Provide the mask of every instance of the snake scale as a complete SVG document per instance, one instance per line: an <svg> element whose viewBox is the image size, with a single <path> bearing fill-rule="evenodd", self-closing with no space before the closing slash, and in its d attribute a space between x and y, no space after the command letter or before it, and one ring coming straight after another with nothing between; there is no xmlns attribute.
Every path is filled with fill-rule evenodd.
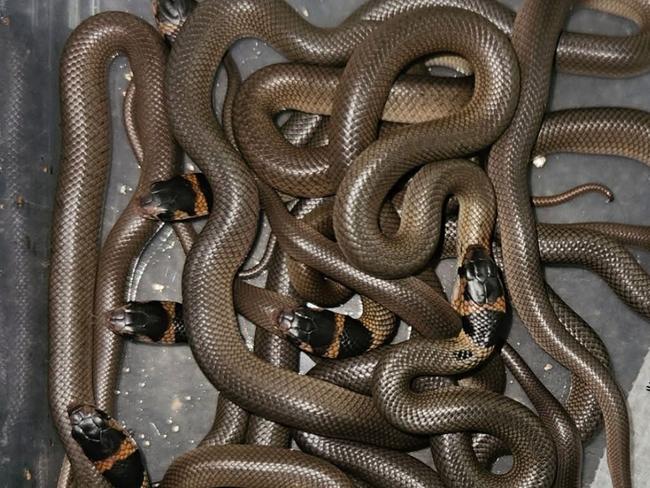
<svg viewBox="0 0 650 488"><path fill-rule="evenodd" d="M544 284L542 262L578 264L597 271L631 308L650 317L649 277L622 246L650 246L648 227L601 223L553 226L535 222L526 171L534 155L567 152L624 156L649 164L650 115L636 110L592 108L545 114L552 70L599 76L631 76L648 70L650 7L639 1L588 0L585 6L628 17L640 26L636 34L618 38L561 31L573 2L526 0L516 14L492 0L371 0L334 29L313 27L281 0L173 0L157 3L158 29L174 42L170 53L156 29L126 13L101 13L83 22L69 38L61 62L63 156L55 205L50 280L50 406L72 470L62 472L59 486L151 486L144 461L130 433L111 417L123 340L111 330L165 343L188 341L198 365L220 393L214 424L200 447L173 460L161 486L333 486L580 487L582 442L596 431L602 412L613 486L631 487L627 411L599 337ZM134 76L125 101L126 127L143 171L133 198L102 244L99 234L103 198L111 160L107 67L117 54L127 55ZM129 268L158 226L151 217L171 221L188 255L183 274L183 302L124 303ZM506 342L508 298L538 344L572 372L572 389L564 406L554 399ZM265 41L292 62L263 69L241 84L228 52L234 42L249 36ZM261 209L270 223L274 238L259 266L240 272L255 241ZM449 303L430 267L440 257L457 257L458 277ZM223 61L229 73L229 87L221 123L214 116L212 98L215 72ZM538 414L503 395L502 358L529 397ZM301 305L308 301L327 308L344 302L357 292L362 297L361 321ZM283 336L306 352L324 357L308 376L297 374L297 351ZM254 353L241 340L237 312L258 325ZM202 172L177 176L175 140ZM427 66L447 63L472 75L456 79L431 77ZM414 329L410 340L386 348L398 317ZM494 458L506 451L514 455L513 469L497 476L488 469ZM428 445L432 449L436 471L403 453ZM556 205L584 191L609 191L600 185L587 185L545 202ZM200 235L181 220L209 214ZM266 290L245 282L268 268ZM298 112L278 131L277 116L288 110ZM290 434L305 453L288 450Z"/></svg>

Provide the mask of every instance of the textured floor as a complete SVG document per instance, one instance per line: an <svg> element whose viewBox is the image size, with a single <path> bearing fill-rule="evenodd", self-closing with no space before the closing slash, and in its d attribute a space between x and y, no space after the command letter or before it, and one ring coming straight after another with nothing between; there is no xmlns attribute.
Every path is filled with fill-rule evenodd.
<svg viewBox="0 0 650 488"><path fill-rule="evenodd" d="M25 149L25 208L35 220L31 239L35 258L42 265L34 274L34 306L39 308L39 320L29 326L37 338L32 353L34 367L45 375L46 309L46 280L47 236L58 162L57 103L56 98L57 60L68 31L89 15L104 10L126 10L151 19L148 0L52 0L0 0L0 29L17 29L31 49L29 59L33 110L33 143ZM216 393L197 368L187 346L163 348L129 344L119 388L119 415L136 433L146 455L153 479L159 479L173 457L192 448L211 425ZM609 348L618 380L630 397L636 455L650 451L650 439L647 435L650 395L644 388L650 380L650 359L643 365L650 342L650 328L645 321L626 308L599 278L583 270L551 268L546 275L553 288L600 333ZM602 220L649 224L650 198L645 191L650 183L650 171L636 162L621 159L562 155L551 157L543 168L531 171L533 194L551 194L590 180L605 183L615 192L616 200L608 205L601 196L588 196L563 207L539 210L539 218L546 222ZM625 106L650 110L650 76L614 81L560 75L554 83L552 109L588 106ZM22 434L42 442L39 451L32 453L19 449L15 439L0 439L0 486L54 486L55 474L60 462L61 450L50 429L39 429ZM163 228L156 242L141 257L134 294L139 299L179 299L183 253L170 231ZM128 72L127 62L118 58L112 73L114 117L114 160L104 226L108 228L129 199L138 170L123 133L119 111ZM516 322L510 340L552 391L561 396L566 395L568 374L534 345L526 331ZM363 1L357 0L290 0L291 4L310 21L320 25L335 25ZM627 21L580 10L574 14L568 26L573 30L625 34L634 29ZM238 44L234 50L244 77L265 64L276 62L282 58L260 42L249 39ZM598 488L610 485L598 466L604 453L602 435L585 447L585 485ZM6 235L3 210L13 197L5 193L0 170L0 242L11 244L10 236ZM33 383L32 399L41 406L40 415L46 415L46 386L44 380ZM0 261L3 297L11 314L10 272ZM645 481L650 473L647 463L635 463L635 477ZM439 271L449 284L451 277L450 263L442 263ZM643 265L650 270L650 253L635 253ZM11 361L1 361L0 377L10 373ZM509 384L509 393L516 398L523 399L518 385ZM4 333L11 333L11 320L0 324ZM225 79L221 76L217 90L222 92ZM515 8L521 2L512 0L506 2ZM3 17L11 19L9 25L1 21Z"/></svg>

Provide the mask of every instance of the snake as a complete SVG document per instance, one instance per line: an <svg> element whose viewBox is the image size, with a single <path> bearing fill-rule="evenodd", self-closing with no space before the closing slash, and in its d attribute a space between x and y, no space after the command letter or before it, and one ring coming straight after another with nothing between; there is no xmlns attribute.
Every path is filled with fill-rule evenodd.
<svg viewBox="0 0 650 488"><path fill-rule="evenodd" d="M181 33L176 45L177 47L182 40L183 38L183 33ZM195 246L193 249L196 250L197 248L198 247L195 247L200 245L200 240ZM467 354L467 351L463 350L465 351L461 351L461 355ZM191 267L191 264L192 254L190 257L190 263L187 265ZM173 93L178 93L174 90L170 90L170 94ZM191 24L192 20L190 18L190 23L186 25L188 26L192 25ZM209 172L206 172L209 180L210 177ZM190 319L191 317L191 312L189 315ZM190 332L190 337L191 337L192 332ZM190 327L190 331L192 330L192 327ZM182 32L187 32L188 31L184 31ZM267 211L268 213L268 209L267 207ZM187 269L186 267L186 271L187 273ZM209 375L209 371L208 369L208 373ZM204 169L205 171L205 168L201 168ZM212 213L211 216L213 215ZM272 225L273 227L273 222Z"/></svg>
<svg viewBox="0 0 650 488"><path fill-rule="evenodd" d="M162 96L166 49L158 33L146 23L130 15L119 13L108 13L90 18L78 27L67 43L61 61L61 79L63 154L55 205L50 280L50 399L53 419L72 465L75 482L101 486L102 480L72 438L67 410L70 405L91 403L110 413L122 340L107 329L100 319L94 328L97 335L94 341L90 340L94 317L103 317L122 302L130 264L155 230L156 224L142 219L139 213L139 193L154 181L173 176L175 153ZM107 178L110 150L110 135L107 130L108 124L107 66L117 53L125 53L129 59L136 84L142 88L136 102L138 125L143 137L144 161L140 184L131 202L112 230L102 248L101 258L98 244L103 192ZM94 344L95 367L88 351ZM97 276L101 292L93 293ZM92 314L94 300L99 313ZM98 80L90 86L86 80Z"/></svg>
<svg viewBox="0 0 650 488"><path fill-rule="evenodd" d="M359 319L322 309L309 308L285 296L261 289L238 280L235 289L235 306L237 311L255 324L263 327L271 333L288 339L300 349L313 355L329 358L344 358L364 353L382 345L392 338L397 329L395 316L376 303L365 297L361 297L362 313ZM113 331L143 342L182 343L187 341L180 303L153 301L149 302L131 302L111 312L110 323ZM146 215L154 215L162 221L177 221L207 214L209 207L204 204L212 198L204 175L200 173L178 175L170 180L153 183L151 189L140 201ZM335 306L350 298L351 292L326 278L320 281L298 263L290 259L286 269L294 291L302 298L323 306ZM331 231L331 204L314 209L304 217L303 221L316 226L322 232Z"/></svg>
<svg viewBox="0 0 650 488"><path fill-rule="evenodd" d="M72 436L81 447L84 453L99 473L114 486L120 488L149 488L151 484L148 473L145 467L143 456L133 436L117 421L103 411L90 404L80 404L69 409Z"/></svg>
<svg viewBox="0 0 650 488"><path fill-rule="evenodd" d="M523 52L519 52L520 67L524 75L518 109L512 122L499 142L491 150L490 160L498 161L488 168L497 191L497 199L507 210L499 213L500 231L512 232L517 225L528 228L534 220L531 213L525 218L517 213L530 208L525 182L527 163L541 121L548 89L550 68L542 69L540 65L550 66L554 52L553 36L546 34L550 24L558 36L564 13L568 12L568 5L554 9L549 6L545 10L533 2L528 2L533 13L527 14L526 7L517 18L521 19ZM425 260L418 262L415 255L411 256L400 253L410 242L398 242L402 248L391 249L373 228L372 222L376 215L376 205L390 185L384 182L394 183L409 167L396 172L392 164L375 165L369 168L368 161L359 158L348 171L339 189L341 221L335 223L338 238L347 257L359 266L393 276L403 273L406 262L412 262L420 266ZM562 340L563 347L552 348L547 338L547 347L558 356L567 350L567 343L572 340L575 345L572 350L579 351L578 358L564 354L565 362L584 375L583 381L598 379L599 388L595 392L605 413L606 425L612 451L610 468L615 486L629 486L628 445L625 406L617 386L607 371L565 332L566 340ZM506 278L511 272L521 276L517 289L520 294L514 304L524 321L528 323L526 312L536 313L540 305L531 306L531 295L538 301L547 300L549 317L537 318L536 339L543 342L544 335L548 336L548 319L555 317L545 292L521 291L521 287L534 281L528 273L529 267L520 261L517 266L509 267L506 260ZM374 240L372 249L390 257L396 263L395 270L382 264L381 270L369 259L368 246L369 238ZM529 232L520 230L513 242L517 249L530 244L534 229ZM535 249L511 254L510 258L531 260L539 254ZM535 43L536 51L527 43L533 31L532 38L547 41ZM557 326L549 329L560 335L563 330L556 318ZM370 187L377 188L381 183L380 194L368 192ZM351 199L359 195L367 199L356 203ZM546 14L549 22L540 22L540 14ZM373 229L372 233L360 233L358 229ZM588 374L580 362L589 363ZM502 203L507 194L512 200L506 204ZM516 24L513 42L517 50ZM545 32L535 33L534 27L543 28ZM626 458L622 464L615 461L617 457ZM536 286L543 287L540 275ZM528 79L532 80L528 92L526 88ZM364 251L359 248L359 242L364 242ZM512 150L513 146L518 151L515 156ZM379 160L379 150L374 157ZM387 151L395 148L381 148ZM372 194L372 201L366 198Z"/></svg>
<svg viewBox="0 0 650 488"><path fill-rule="evenodd" d="M285 51L292 57L305 61L324 61L334 63L341 63L346 57L348 52L336 42L331 42L329 54L310 52L308 42L303 46L296 48L282 42L283 35L294 30L300 30L306 35L312 35L317 37L318 30L298 20L297 15L276 2L259 2L251 3L252 7L259 16L255 19L245 18L242 27L225 25L222 34L208 33L206 25L210 23L222 25L224 21L219 19L220 14L228 13L228 9L237 9L242 7L228 2L222 7L213 2L205 2L197 11L190 21L186 29L179 35L179 45L173 49L172 62L181 64L197 62L207 60L206 68L195 72L190 69L185 73L191 73L187 80L182 79L170 69L168 81L170 87L191 88L187 90L170 91L168 96L172 114L172 122L175 133L183 146L187 149L191 156L197 160L212 184L218 181L217 175L226 176L226 181L234 183L233 188L242 189L242 197L233 202L226 202L223 196L217 197L208 225L197 244L198 248L192 252L189 264L196 262L209 250L210 261L219 261L218 266L208 271L193 272L190 265L186 271L187 280L200 285L204 279L203 286L196 287L198 297L192 297L194 291L188 291L189 305L185 312L188 319L187 324L194 324L192 318L196 316L196 322L204 322L208 318L201 318L204 313L202 307L211 307L215 301L211 300L205 301L198 298L201 293L213 294L217 295L221 289L224 299L219 305L224 307L226 319L234 324L234 312L231 305L232 301L228 287L232 281L232 276L228 278L229 274L234 274L244 258L243 253L248 249L253 231L255 208L250 208L250 198L248 202L243 196L251 196L254 201L255 186L250 175L234 152L228 147L215 122L204 108L209 106L207 94L211 76L219 60L224 54L227 47L236 37L249 33L263 38L277 36L278 40L271 44L279 45L280 50ZM265 7L271 13L278 14L288 22L290 28L286 29L282 26L277 32L265 33L260 34L265 26L255 24L265 17L264 12ZM204 127L209 127L218 134L216 143L209 137L201 138L201 131L196 128L204 126L196 123L192 129L189 121L198 118L198 114L208 122ZM53 335L53 342L55 350L65 344L79 344L80 336L74 337L63 337L59 327ZM215 234L220 224L227 235L236 237L231 243L220 249L218 245L223 243L222 239L218 238L213 242L208 242L208 237ZM223 168L215 168L212 157L206 149L211 147L216 153L221 153L217 150L225 148L226 162ZM339 30L334 31L334 38L338 32L346 34L354 31L355 19L362 18L365 12L361 12ZM242 217L243 228L235 229L225 226L225 217L231 217L235 216ZM380 3L375 3L364 10L369 15L377 13L381 15L381 8L377 7ZM58 320L62 318L63 311L54 305L50 316ZM211 36L221 36L219 47L214 47L207 41L215 38ZM58 282L54 281L54 298L62 292ZM233 351L242 351L231 339L230 345ZM81 292L79 296L87 295L89 290L82 287L77 287ZM200 331L201 327L190 326L190 339L192 343L192 329ZM355 34L362 38L364 28L370 30L367 25ZM193 96L197 94L202 95L193 100L187 96L190 92ZM219 285L208 291L207 283ZM60 435L66 439L65 429L60 429ZM79 278L79 274L70 273L72 279ZM61 219L58 213L55 219L57 226ZM215 258L222 255L226 257L222 262ZM84 320L77 320L68 323L81 324ZM57 383L58 372L53 377L53 383ZM187 285L186 290L195 290L194 286ZM256 411L263 411L264 407L260 408L253 406ZM76 377L69 384L77 384ZM338 48L342 53L333 53ZM59 378L64 384L66 378ZM207 342L212 345L206 348L214 347L213 343ZM185 107L183 101L189 101ZM209 372L209 366L203 369ZM294 29L296 23L299 29ZM199 350L197 355L202 357ZM634 40L639 39L633 35ZM220 145L215 150L215 145ZM243 238L248 235L248 240ZM133 31L129 35L134 36ZM300 52L301 49L308 52ZM279 418L281 416L271 415ZM242 240L237 239L238 235ZM243 18L234 16L238 19Z"/></svg>
<svg viewBox="0 0 650 488"><path fill-rule="evenodd" d="M181 37L182 39L182 34Z"/></svg>
<svg viewBox="0 0 650 488"><path fill-rule="evenodd" d="M608 464L613 487L631 487L629 452L629 431L627 413L624 397L609 371L564 329L554 312L545 290L535 232L534 218L528 199L528 188L525 182L529 157L541 124L550 86L551 70L556 42L571 5L569 0L552 6L541 2L530 1L525 3L515 21L513 44L519 55L519 62L522 73L522 90L517 111L508 129L491 150L488 162L488 173L496 189L499 228L501 232L504 255L504 269L507 280L516 280L510 288L511 299L522 320L536 341L584 382L590 384L603 413L608 450ZM529 38L542 40L531 45Z"/></svg>
<svg viewBox="0 0 650 488"><path fill-rule="evenodd" d="M305 352L330 359L343 358L359 355L382 345L395 334L397 324L393 314L383 312L369 300L362 298L363 312L358 320L349 315L307 307L288 297L244 283L236 284L235 303L237 311L253 323L280 337L284 337ZM109 319L111 328L114 332L141 342L168 344L187 343L186 328L182 318L183 310L181 303L164 301L144 302L130 302L112 311Z"/></svg>
<svg viewBox="0 0 650 488"><path fill-rule="evenodd" d="M302 452L272 447L239 445L241 446L215 446L198 448L179 457L171 465L162 482L162 486L167 487L205 488L239 486L258 488L273 486L291 486L345 488L353 488L353 484L340 470L320 459Z"/></svg>

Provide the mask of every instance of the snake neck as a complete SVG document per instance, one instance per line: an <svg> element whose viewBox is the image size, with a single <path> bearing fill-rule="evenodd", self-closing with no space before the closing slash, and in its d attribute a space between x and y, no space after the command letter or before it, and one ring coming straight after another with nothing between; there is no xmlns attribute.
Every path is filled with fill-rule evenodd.
<svg viewBox="0 0 650 488"><path fill-rule="evenodd" d="M456 281L451 304L461 317L462 323L462 329L457 339L458 343L463 346L458 352L459 356L476 356L487 357L504 341L507 330L507 325L505 320L507 309L504 287L496 264L485 246L474 245L468 246L458 268L458 277Z"/></svg>

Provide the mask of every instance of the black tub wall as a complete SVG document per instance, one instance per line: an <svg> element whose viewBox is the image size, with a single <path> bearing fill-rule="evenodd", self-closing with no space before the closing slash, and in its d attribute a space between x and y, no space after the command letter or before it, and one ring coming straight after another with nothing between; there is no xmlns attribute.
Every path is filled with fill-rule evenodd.
<svg viewBox="0 0 650 488"><path fill-rule="evenodd" d="M40 2L0 0L0 302L0 349L0 383L3 389L0 404L0 486L55 486L61 450L49 417L47 398L47 283L49 236L52 204L55 188L58 147L56 66L59 53L68 30L66 20L58 16L68 8L65 1Z"/></svg>

